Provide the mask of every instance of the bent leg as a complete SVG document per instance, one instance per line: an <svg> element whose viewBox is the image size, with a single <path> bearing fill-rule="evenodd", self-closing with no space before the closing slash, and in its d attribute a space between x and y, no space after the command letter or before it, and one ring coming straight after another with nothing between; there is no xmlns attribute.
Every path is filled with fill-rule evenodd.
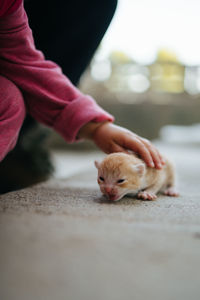
<svg viewBox="0 0 200 300"><path fill-rule="evenodd" d="M0 76L0 92L1 90L0 97L0 162L4 159L8 152L12 150L15 147L20 129L22 125L25 115L25 107L22 94L18 88L10 81L4 77Z"/></svg>
<svg viewBox="0 0 200 300"><path fill-rule="evenodd" d="M61 66L64 74L71 80L73 84L77 84L80 77L86 68L100 43L114 15L117 4L117 0L66 0L57 1L53 0L31 0L29 1L25 1L25 8L28 14L30 27L32 28L36 45L38 49L43 51L47 59L52 60Z"/></svg>
<svg viewBox="0 0 200 300"><path fill-rule="evenodd" d="M53 168L51 164L49 154L43 146L44 135L45 133L33 125L32 119L27 119L22 126L26 112L23 97L19 89L10 81L0 75L0 194L23 188L42 181L46 180L52 172Z"/></svg>

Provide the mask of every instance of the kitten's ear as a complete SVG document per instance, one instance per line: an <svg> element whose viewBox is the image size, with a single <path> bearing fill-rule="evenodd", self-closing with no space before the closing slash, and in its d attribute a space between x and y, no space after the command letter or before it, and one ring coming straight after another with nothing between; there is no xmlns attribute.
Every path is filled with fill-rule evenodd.
<svg viewBox="0 0 200 300"><path fill-rule="evenodd" d="M132 169L136 172L137 172L139 176L140 176L144 175L145 169L145 165L142 163L134 165L133 164Z"/></svg>
<svg viewBox="0 0 200 300"><path fill-rule="evenodd" d="M97 169L99 169L100 165L101 164L97 161L94 162L94 163Z"/></svg>

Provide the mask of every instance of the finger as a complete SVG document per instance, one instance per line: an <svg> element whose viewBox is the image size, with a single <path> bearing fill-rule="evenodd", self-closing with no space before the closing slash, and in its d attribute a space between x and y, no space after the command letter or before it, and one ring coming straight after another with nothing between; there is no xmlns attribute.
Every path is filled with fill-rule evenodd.
<svg viewBox="0 0 200 300"><path fill-rule="evenodd" d="M141 140L145 145L148 149L151 154L152 158L156 168L159 169L161 169L163 164L162 162L162 158L159 152L156 148L156 147L151 144L151 142L143 138L141 138Z"/></svg>
<svg viewBox="0 0 200 300"><path fill-rule="evenodd" d="M158 155L160 159L162 165L165 165L165 161L164 157L163 157L155 146L153 146L157 152Z"/></svg>
<svg viewBox="0 0 200 300"><path fill-rule="evenodd" d="M165 165L166 162L163 156L161 155L160 154L161 153L159 153L161 161L162 165Z"/></svg>
<svg viewBox="0 0 200 300"><path fill-rule="evenodd" d="M145 144L151 153L153 160L156 166L156 168L161 169L164 164L165 166L165 160L163 156L162 156L158 150L149 140L142 138L141 138L142 140Z"/></svg>
<svg viewBox="0 0 200 300"><path fill-rule="evenodd" d="M157 149L153 148L155 147L150 147L149 150L151 154L153 160L156 168L159 169L163 168L162 167L162 162L161 157L158 152Z"/></svg>
<svg viewBox="0 0 200 300"><path fill-rule="evenodd" d="M140 139L136 137L132 138L129 137L129 138L124 141L124 147L135 152L141 156L141 157L146 163L149 167L153 167L155 166L150 152L148 148L146 146Z"/></svg>
<svg viewBox="0 0 200 300"><path fill-rule="evenodd" d="M158 149L154 147L156 152L157 152L158 157L159 156L161 164L164 165L165 165L165 160L158 150L156 150Z"/></svg>

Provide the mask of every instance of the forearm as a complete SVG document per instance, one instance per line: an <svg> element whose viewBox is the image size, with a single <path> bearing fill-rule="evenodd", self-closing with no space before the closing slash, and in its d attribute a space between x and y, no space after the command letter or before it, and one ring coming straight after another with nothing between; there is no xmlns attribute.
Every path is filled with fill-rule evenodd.
<svg viewBox="0 0 200 300"><path fill-rule="evenodd" d="M48 126L52 127L60 133L68 142L74 142L77 138L77 134L84 125L90 122L102 122L106 120L112 121L113 117L101 109L91 97L84 95L63 75L61 70L55 63L46 60L41 52L36 50L34 44L32 34L22 5L15 13L0 19L0 73L12 81L21 89L26 104L27 110L34 118Z"/></svg>

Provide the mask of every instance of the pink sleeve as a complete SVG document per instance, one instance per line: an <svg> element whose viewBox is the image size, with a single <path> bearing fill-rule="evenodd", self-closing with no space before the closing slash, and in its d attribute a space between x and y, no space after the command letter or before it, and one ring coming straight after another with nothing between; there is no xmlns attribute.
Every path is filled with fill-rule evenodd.
<svg viewBox="0 0 200 300"><path fill-rule="evenodd" d="M32 33L29 27L26 14L22 5L15 11L15 12L0 19L0 73L15 83L22 92L28 112L37 120L56 130L64 137L66 141L71 142L75 141L79 129L85 124L91 121L96 122L109 121L113 121L113 117L98 106L96 102L89 96L83 94L63 75L61 70L55 63L46 60L41 52L35 49Z"/></svg>
<svg viewBox="0 0 200 300"><path fill-rule="evenodd" d="M0 0L0 17L8 15L12 13L17 10L17 8L21 5L22 1L23 0Z"/></svg>

